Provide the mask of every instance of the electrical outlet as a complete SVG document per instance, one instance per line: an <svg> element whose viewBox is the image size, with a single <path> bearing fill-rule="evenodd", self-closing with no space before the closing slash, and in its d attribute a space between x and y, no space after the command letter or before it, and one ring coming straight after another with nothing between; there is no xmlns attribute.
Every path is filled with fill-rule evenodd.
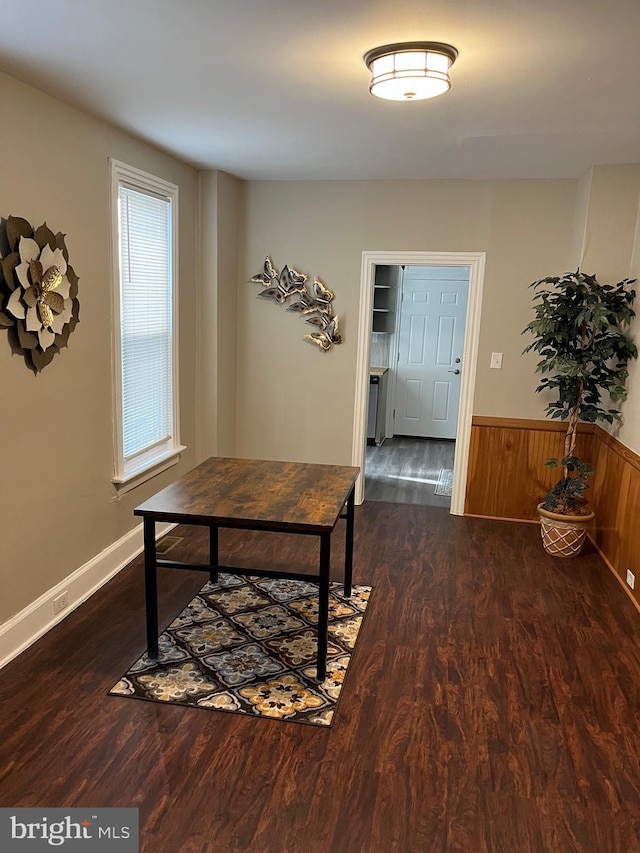
<svg viewBox="0 0 640 853"><path fill-rule="evenodd" d="M490 367L494 369L502 369L502 362L503 354L501 353L493 352L491 355Z"/></svg>
<svg viewBox="0 0 640 853"><path fill-rule="evenodd" d="M53 611L55 615L67 608L69 603L68 598L68 591L65 591L53 599Z"/></svg>
<svg viewBox="0 0 640 853"><path fill-rule="evenodd" d="M626 581L628 585L631 589L634 589L635 585L635 577L634 573L632 573L630 569L627 569L626 576Z"/></svg>

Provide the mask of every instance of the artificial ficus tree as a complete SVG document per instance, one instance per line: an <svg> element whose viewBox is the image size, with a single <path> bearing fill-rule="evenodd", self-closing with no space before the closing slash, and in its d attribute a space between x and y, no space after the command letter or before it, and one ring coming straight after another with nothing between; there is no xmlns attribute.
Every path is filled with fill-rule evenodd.
<svg viewBox="0 0 640 853"><path fill-rule="evenodd" d="M535 371L542 376L536 392L551 391L555 398L547 405L546 412L553 419L568 420L564 443L564 457L561 461L565 481L571 486L572 474L586 478L590 473L575 455L578 424L580 420L590 423L620 421L621 415L618 406L627 396L628 361L637 358L637 349L625 332L635 315L633 304L636 294L632 286L636 279L625 279L613 285L599 283L594 275L588 275L579 270L557 277L546 277L533 283L535 319L526 326L523 332L533 334L534 340L523 352L535 351L540 358ZM558 465L557 460L547 460L547 464Z"/></svg>

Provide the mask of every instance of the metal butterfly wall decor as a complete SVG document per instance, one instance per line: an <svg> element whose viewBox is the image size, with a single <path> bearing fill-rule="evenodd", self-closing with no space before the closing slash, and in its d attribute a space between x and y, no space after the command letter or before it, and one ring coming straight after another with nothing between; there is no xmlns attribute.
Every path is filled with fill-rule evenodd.
<svg viewBox="0 0 640 853"><path fill-rule="evenodd" d="M313 332L304 336L304 339L317 345L321 350L325 352L329 351L334 344L338 344L343 341L338 333L338 316L330 317L322 313L310 318L306 321L319 327L319 331Z"/></svg>
<svg viewBox="0 0 640 853"><path fill-rule="evenodd" d="M318 331L303 336L303 339L318 346L322 352L328 352L333 346L343 343L342 338L338 333L338 316L334 315L333 308L334 293L315 277L310 288L307 283L308 276L285 265L280 273L274 267L271 260L267 255L262 271L251 278L250 282L260 284L264 287L257 296L270 299L282 306L295 296L295 301L290 301L285 309L305 317L307 323L318 327Z"/></svg>

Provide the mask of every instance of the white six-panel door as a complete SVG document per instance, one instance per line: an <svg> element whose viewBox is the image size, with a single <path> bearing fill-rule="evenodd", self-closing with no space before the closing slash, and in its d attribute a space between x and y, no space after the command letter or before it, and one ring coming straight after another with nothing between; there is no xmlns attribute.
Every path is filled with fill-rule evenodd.
<svg viewBox="0 0 640 853"><path fill-rule="evenodd" d="M463 365L463 353L470 270L468 266L407 266L404 271L400 312L399 345L396 384L394 433L401 435L455 439Z"/></svg>

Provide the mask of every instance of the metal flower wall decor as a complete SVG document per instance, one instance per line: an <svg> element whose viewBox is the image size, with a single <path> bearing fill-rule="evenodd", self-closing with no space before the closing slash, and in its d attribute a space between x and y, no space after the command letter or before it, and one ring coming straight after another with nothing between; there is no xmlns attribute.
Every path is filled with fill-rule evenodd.
<svg viewBox="0 0 640 853"><path fill-rule="evenodd" d="M70 264L63 233L54 234L45 223L35 229L23 218L9 216L2 224L0 230L0 326L8 329L10 345L13 351L23 355L29 367L35 372L41 371L67 343L69 336L79 321L78 278Z"/></svg>
<svg viewBox="0 0 640 853"><path fill-rule="evenodd" d="M308 276L298 272L287 265L279 272L274 268L271 259L266 257L262 271L251 278L250 282L262 284L263 288L258 296L262 298L270 299L281 305L288 302L286 310L296 313L305 318L307 323L316 327L317 331L304 335L304 340L317 345L322 352L327 352L335 345L342 344L342 339L338 332L338 316L334 315L333 308L334 293L326 287L318 278L314 278L311 286L307 285Z"/></svg>

